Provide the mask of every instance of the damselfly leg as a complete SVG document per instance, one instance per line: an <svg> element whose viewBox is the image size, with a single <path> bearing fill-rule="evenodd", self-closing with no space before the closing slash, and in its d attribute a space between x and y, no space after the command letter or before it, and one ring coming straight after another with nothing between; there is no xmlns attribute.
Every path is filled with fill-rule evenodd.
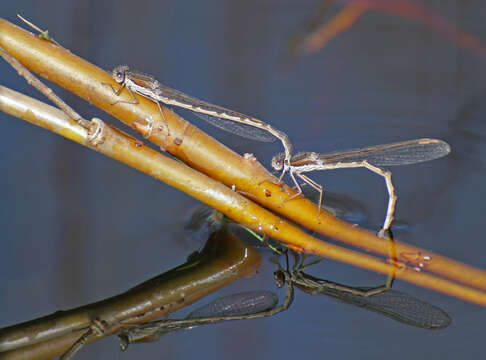
<svg viewBox="0 0 486 360"><path fill-rule="evenodd" d="M126 77L129 70L128 66L122 65L113 69L112 73L112 77L120 86L116 90L112 84L103 82L102 84L110 87L116 96L120 96L122 90L126 88L132 100L118 99L110 104L114 105L118 103L139 104L139 101L134 94L134 90L138 94L147 98L152 101L157 105L163 121L163 125L166 129L167 136L169 136L170 132L167 120L163 109L158 100L154 99L157 91L157 81L147 76L140 76L140 86L146 90L142 91L137 91L131 86L127 85ZM153 127L153 123L149 125L149 131L142 135L146 138L149 138Z"/></svg>

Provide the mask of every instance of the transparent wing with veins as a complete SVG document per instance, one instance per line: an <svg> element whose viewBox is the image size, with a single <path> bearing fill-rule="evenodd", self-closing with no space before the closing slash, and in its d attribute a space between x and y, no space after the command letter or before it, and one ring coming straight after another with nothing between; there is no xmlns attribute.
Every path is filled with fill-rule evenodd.
<svg viewBox="0 0 486 360"><path fill-rule="evenodd" d="M255 122L264 123L257 119L225 108L217 105L214 105L183 93L177 90L168 87L157 82L159 95L165 98L169 98L176 101L180 104L185 104L185 108L189 110L196 116L221 129L239 136L263 142L272 142L278 139L266 130L236 122L213 115L205 114L197 111L196 109L200 109L207 110L216 114L225 114L244 119L247 118Z"/></svg>
<svg viewBox="0 0 486 360"><path fill-rule="evenodd" d="M386 167L387 166L406 165L429 161L442 157L450 153L450 146L442 140L423 138L400 142L380 145L344 151L339 151L326 154L308 153L302 153L297 155L292 158L292 166L298 167L304 165L310 161L321 163L323 165L329 164L365 161L373 165Z"/></svg>

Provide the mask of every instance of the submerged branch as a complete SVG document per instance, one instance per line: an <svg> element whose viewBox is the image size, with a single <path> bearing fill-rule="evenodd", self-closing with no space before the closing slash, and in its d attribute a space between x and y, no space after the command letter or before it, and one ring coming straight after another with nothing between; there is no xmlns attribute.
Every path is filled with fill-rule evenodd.
<svg viewBox="0 0 486 360"><path fill-rule="evenodd" d="M212 236L197 257L191 256L186 263L145 282L119 295L74 309L66 311L59 311L51 315L8 327L0 329L0 359L48 359L63 354L89 329L93 322L100 321L105 329L101 335L88 337L87 344L116 333L127 327L146 322L169 314L200 299L205 296L242 277L253 275L262 263L259 251L246 245L227 231L220 231Z"/></svg>

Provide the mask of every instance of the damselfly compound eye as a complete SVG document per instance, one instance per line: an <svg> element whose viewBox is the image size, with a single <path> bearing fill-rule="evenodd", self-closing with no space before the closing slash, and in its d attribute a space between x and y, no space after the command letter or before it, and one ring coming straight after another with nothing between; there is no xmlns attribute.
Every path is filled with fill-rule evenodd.
<svg viewBox="0 0 486 360"><path fill-rule="evenodd" d="M282 169L283 167L284 153L283 155L282 153L277 155L272 158L271 166L276 170L278 171Z"/></svg>
<svg viewBox="0 0 486 360"><path fill-rule="evenodd" d="M125 75L128 70L128 67L126 66L117 66L112 72L112 76L114 80L118 83L123 83L125 80Z"/></svg>

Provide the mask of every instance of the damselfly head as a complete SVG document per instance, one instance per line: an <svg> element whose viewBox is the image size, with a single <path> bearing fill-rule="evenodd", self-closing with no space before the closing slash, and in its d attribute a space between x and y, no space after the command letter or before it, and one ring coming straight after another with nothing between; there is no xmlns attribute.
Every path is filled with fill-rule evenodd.
<svg viewBox="0 0 486 360"><path fill-rule="evenodd" d="M282 288L285 282L285 274L283 270L278 270L274 272L274 278L276 285L277 288Z"/></svg>
<svg viewBox="0 0 486 360"><path fill-rule="evenodd" d="M283 153L279 153L281 154L276 155L272 158L271 165L275 170L279 171L283 169L284 164L285 154Z"/></svg>
<svg viewBox="0 0 486 360"><path fill-rule="evenodd" d="M122 65L115 67L112 72L112 76L113 78L116 82L121 84L124 83L126 76L129 70L129 67L125 65Z"/></svg>

